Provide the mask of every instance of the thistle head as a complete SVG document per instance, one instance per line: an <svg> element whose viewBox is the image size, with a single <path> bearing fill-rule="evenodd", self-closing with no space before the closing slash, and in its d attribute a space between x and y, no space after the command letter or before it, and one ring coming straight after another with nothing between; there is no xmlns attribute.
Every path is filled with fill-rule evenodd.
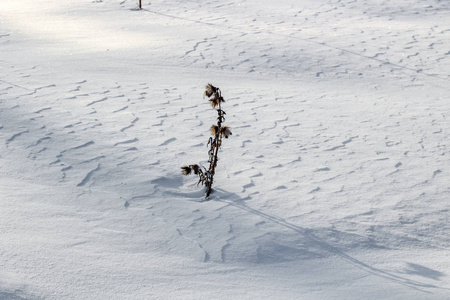
<svg viewBox="0 0 450 300"><path fill-rule="evenodd" d="M210 99L209 100L211 104L212 107L215 108L225 101L222 96L218 96L218 94L215 94L215 97Z"/></svg>
<svg viewBox="0 0 450 300"><path fill-rule="evenodd" d="M190 165L191 169L194 173L196 175L198 175L200 170L200 167L196 164L194 165Z"/></svg>
<svg viewBox="0 0 450 300"><path fill-rule="evenodd" d="M181 168L182 170L182 174L185 175L189 175L193 172L196 175L198 175L200 172L201 171L199 166L196 164L193 165L185 166Z"/></svg>
<svg viewBox="0 0 450 300"><path fill-rule="evenodd" d="M192 169L188 166L185 166L181 168L182 170L182 174L185 175L189 175L191 173Z"/></svg>
<svg viewBox="0 0 450 300"><path fill-rule="evenodd" d="M211 135L215 135L217 134L219 130L218 126L214 125L212 125L210 131Z"/></svg>
<svg viewBox="0 0 450 300"><path fill-rule="evenodd" d="M225 126L221 127L220 131L220 135L226 138L227 138L232 135L232 134L229 127L228 126Z"/></svg>
<svg viewBox="0 0 450 300"><path fill-rule="evenodd" d="M210 84L207 84L205 88L204 96L207 96L209 98L213 95L217 93L218 90L219 89Z"/></svg>

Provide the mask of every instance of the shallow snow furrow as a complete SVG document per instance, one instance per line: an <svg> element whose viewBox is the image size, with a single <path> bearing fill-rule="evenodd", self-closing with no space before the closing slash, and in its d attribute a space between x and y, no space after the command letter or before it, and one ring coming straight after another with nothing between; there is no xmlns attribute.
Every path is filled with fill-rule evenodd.
<svg viewBox="0 0 450 300"><path fill-rule="evenodd" d="M87 184L95 172L98 172L100 169L100 164L98 164L96 168L92 170L83 178L81 182L76 185L79 187L81 187Z"/></svg>

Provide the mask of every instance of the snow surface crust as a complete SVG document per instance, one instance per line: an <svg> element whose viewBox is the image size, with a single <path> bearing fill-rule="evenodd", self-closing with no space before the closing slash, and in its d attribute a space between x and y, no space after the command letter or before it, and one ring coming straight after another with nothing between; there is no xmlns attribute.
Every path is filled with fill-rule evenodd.
<svg viewBox="0 0 450 300"><path fill-rule="evenodd" d="M450 2L435 0L373 0L187 1L143 1L144 10L136 10L136 1L90 0L1 0L0 13L0 299L450 299L450 160L449 156L450 124ZM209 130L217 115L202 97L204 85L209 82L220 87L225 98L226 123L234 134L223 143L212 197L205 202L194 177L182 177L180 166L206 161Z"/></svg>

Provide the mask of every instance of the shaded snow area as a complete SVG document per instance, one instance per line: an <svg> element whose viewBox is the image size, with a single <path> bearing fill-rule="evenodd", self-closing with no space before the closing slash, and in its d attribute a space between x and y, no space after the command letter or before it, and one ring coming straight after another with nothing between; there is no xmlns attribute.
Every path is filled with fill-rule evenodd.
<svg viewBox="0 0 450 300"><path fill-rule="evenodd" d="M450 299L450 2L437 0L317 0L242 1L196 0L143 1L143 9L138 11L136 0L0 0L0 300L73 299ZM207 82L220 87L225 100L226 122L234 134L222 143L211 197L205 202L197 177L181 175L181 166L199 163L207 166L209 130L218 115L202 95Z"/></svg>

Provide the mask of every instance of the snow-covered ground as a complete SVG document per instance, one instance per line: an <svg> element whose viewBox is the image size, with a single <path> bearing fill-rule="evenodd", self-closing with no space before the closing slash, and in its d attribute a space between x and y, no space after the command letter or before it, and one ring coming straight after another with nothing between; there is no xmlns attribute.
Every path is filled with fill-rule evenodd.
<svg viewBox="0 0 450 300"><path fill-rule="evenodd" d="M437 0L351 0L207 1L193 0L143 1L144 10L138 11L136 0L0 0L0 299L450 299L450 2ZM226 102L223 107L234 136L224 141L215 179L215 193L205 202L195 177L182 177L180 166L207 161L209 130L217 115L202 95L207 82L220 87Z"/></svg>

